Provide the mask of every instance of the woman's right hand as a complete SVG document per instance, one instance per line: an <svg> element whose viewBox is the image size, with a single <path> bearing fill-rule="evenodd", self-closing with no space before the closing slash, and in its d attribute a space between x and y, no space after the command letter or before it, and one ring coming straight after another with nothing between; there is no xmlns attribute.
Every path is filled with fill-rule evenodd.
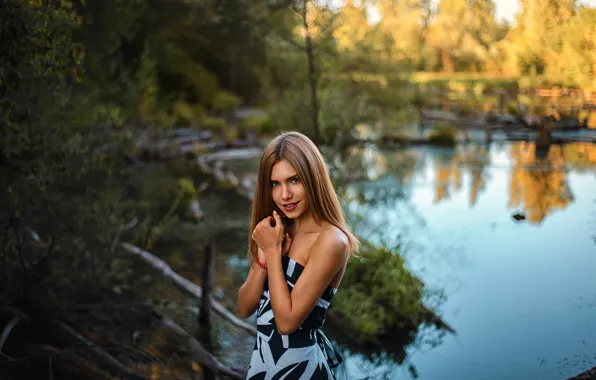
<svg viewBox="0 0 596 380"><path fill-rule="evenodd" d="M283 255L287 255L291 246L292 242L292 240L287 232L284 237L282 252ZM261 264L266 266L267 262L267 259L263 249L259 246L257 246L258 248L258 259Z"/></svg>

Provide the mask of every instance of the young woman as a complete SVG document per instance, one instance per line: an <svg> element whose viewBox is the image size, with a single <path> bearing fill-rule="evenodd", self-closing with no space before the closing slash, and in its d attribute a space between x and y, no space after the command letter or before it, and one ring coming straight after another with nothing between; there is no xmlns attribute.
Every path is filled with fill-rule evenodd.
<svg viewBox="0 0 596 380"><path fill-rule="evenodd" d="M357 251L359 242L348 228L322 156L311 140L298 132L286 132L276 137L265 149L261 158L252 211L252 223L249 240L251 266L246 281L239 290L237 307L240 315L245 318L257 311L257 340L250 360L247 379L334 379L332 368L340 364L341 359L321 330L325 317L326 310L338 288L344 273L349 255Z"/></svg>

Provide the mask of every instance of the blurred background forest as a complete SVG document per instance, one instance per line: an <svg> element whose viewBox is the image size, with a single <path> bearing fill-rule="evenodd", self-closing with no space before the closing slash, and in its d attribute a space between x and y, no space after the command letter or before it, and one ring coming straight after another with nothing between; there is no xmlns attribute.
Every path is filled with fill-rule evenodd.
<svg viewBox="0 0 596 380"><path fill-rule="evenodd" d="M242 378L253 342L251 326L233 316L236 292L246 272L246 233L258 154L267 140L282 130L299 130L314 139L323 151L352 225L364 243L362 256L351 264L328 320L330 335L347 359L340 371L341 378L410 378L436 378L439 368L455 378L474 379L486 369L467 363L468 373L423 351L454 350L458 338L470 343L469 360L485 346L503 350L477 358L520 357L516 351L465 337L480 336L478 322L520 321L523 317L499 314L527 306L532 320L550 312L544 326L500 327L537 346L524 347L524 364L503 368L502 376L568 377L596 366L596 345L585 339L593 325L596 300L593 276L583 272L595 264L596 198L596 7L573 0L521 0L514 20L497 19L494 0L0 0L0 375L1 379ZM538 353L541 337L564 319L577 327L565 337L574 341L557 352ZM584 310L547 311L548 300L528 307L528 299L542 299L538 290L557 284L562 302L579 297ZM486 253L485 266L455 282L453 268L468 268L461 249ZM497 295L476 284L481 294L455 293L461 282L487 281L498 272ZM552 260L524 261L520 253L543 249ZM496 265L487 253L499 246L512 256ZM519 268L519 282L501 283L513 268ZM533 284L524 299L513 300L525 282ZM465 305L480 313L463 317ZM563 258L557 254L568 249L574 252ZM572 365L560 362L574 356Z"/></svg>

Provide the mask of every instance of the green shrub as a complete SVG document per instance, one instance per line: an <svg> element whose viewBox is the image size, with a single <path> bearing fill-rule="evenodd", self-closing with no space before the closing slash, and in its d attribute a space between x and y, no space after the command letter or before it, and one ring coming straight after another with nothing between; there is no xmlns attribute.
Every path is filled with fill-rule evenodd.
<svg viewBox="0 0 596 380"><path fill-rule="evenodd" d="M276 123L275 124L272 118L268 116L263 122L261 126L261 133L265 134L266 135L270 135L280 131L280 130Z"/></svg>
<svg viewBox="0 0 596 380"><path fill-rule="evenodd" d="M191 104L184 101L176 101L173 105L171 111L178 125L193 125L203 117L203 108L201 105Z"/></svg>
<svg viewBox="0 0 596 380"><path fill-rule="evenodd" d="M212 107L217 112L222 112L232 110L239 106L241 103L241 98L227 91L223 90L218 90L215 95L211 103Z"/></svg>
<svg viewBox="0 0 596 380"><path fill-rule="evenodd" d="M516 116L520 114L520 112L518 104L516 101L510 100L507 104L507 110L508 114L513 115L511 116Z"/></svg>
<svg viewBox="0 0 596 380"><path fill-rule="evenodd" d="M373 338L385 333L398 330L415 328L421 323L424 313L424 307L422 300L424 284L407 269L403 258L399 253L399 247L392 249L385 246L377 246L364 241L359 256L351 260L342 281L342 288L335 297L333 309L349 326L354 333L364 338Z"/></svg>
<svg viewBox="0 0 596 380"><path fill-rule="evenodd" d="M429 141L434 144L444 146L454 146L456 143L457 129L453 125L449 124L439 124L436 129L431 132L429 137Z"/></svg>
<svg viewBox="0 0 596 380"><path fill-rule="evenodd" d="M223 133L227 127L227 125L226 121L222 118L208 117L204 117L203 120L203 124L204 128L208 129L214 132L215 133Z"/></svg>
<svg viewBox="0 0 596 380"><path fill-rule="evenodd" d="M272 122L269 116L268 115L264 116L256 116L243 119L240 124L240 130L245 132L249 131L253 131L259 133L271 133L273 128L272 127Z"/></svg>
<svg viewBox="0 0 596 380"><path fill-rule="evenodd" d="M229 127L224 130L224 136L223 136L225 141L230 144L235 142L238 139L239 133L238 129L233 127Z"/></svg>

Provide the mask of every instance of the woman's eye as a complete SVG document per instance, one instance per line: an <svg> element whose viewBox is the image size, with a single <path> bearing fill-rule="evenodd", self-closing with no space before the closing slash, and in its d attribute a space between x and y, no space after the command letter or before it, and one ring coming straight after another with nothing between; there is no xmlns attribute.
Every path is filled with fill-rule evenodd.
<svg viewBox="0 0 596 380"><path fill-rule="evenodd" d="M290 182L290 183L294 184L299 182L299 179L296 177L295 177L291 179Z"/></svg>
<svg viewBox="0 0 596 380"><path fill-rule="evenodd" d="M278 183L274 181L272 181L271 184L272 187L274 187L278 185Z"/></svg>

